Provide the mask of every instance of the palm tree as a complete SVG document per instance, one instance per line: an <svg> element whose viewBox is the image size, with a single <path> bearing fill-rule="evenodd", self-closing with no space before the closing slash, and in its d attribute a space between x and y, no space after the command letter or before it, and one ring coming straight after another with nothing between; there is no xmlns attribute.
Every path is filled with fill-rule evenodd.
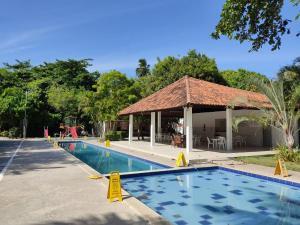
<svg viewBox="0 0 300 225"><path fill-rule="evenodd" d="M294 143L294 136L298 130L297 126L296 126L300 115L298 109L298 104L300 97L300 86L296 87L290 94L288 99L284 94L283 81L271 81L265 82L259 79L252 79L250 82L256 86L260 92L266 96L270 103L270 107L266 107L258 104L254 102L247 101L247 103L257 108L261 111L261 116L238 117L234 119L234 123L233 127L236 129L241 122L249 120L254 120L259 123L265 126L271 126L277 129L279 129L283 136L285 144L289 150L292 150Z"/></svg>
<svg viewBox="0 0 300 225"><path fill-rule="evenodd" d="M150 65L148 65L146 59L139 59L139 65L137 69L136 67L136 75L139 77L143 77L149 74L150 72Z"/></svg>

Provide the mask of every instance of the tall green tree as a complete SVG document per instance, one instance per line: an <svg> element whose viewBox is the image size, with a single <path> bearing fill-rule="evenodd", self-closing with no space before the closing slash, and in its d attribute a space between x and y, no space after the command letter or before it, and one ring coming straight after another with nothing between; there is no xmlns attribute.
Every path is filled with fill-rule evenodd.
<svg viewBox="0 0 300 225"><path fill-rule="evenodd" d="M228 85L232 87L249 91L253 91L255 92L259 91L257 87L253 84L250 81L255 78L260 79L264 81L268 81L267 77L261 74L254 72L249 71L244 69L239 69L237 70L225 70L220 72L221 76L225 79Z"/></svg>
<svg viewBox="0 0 300 225"><path fill-rule="evenodd" d="M137 77L142 77L146 76L150 74L150 66L147 62L146 59L139 59L139 64L137 68L136 69L136 73Z"/></svg>
<svg viewBox="0 0 300 225"><path fill-rule="evenodd" d="M282 67L279 71L277 75L279 81L282 81L284 86L284 93L285 93L287 98L291 97L290 96L290 93L293 92L294 89L300 85L300 57L299 57L295 59L291 65L289 65Z"/></svg>
<svg viewBox="0 0 300 225"><path fill-rule="evenodd" d="M282 36L291 32L289 25L293 20L297 20L300 14L292 16L292 14L289 19L282 16L282 9L284 4L292 3L295 7L299 7L300 0L292 0L288 1L280 0L226 0L221 13L221 17L212 35L213 38L218 39L223 35L229 37L227 38L237 40L241 42L247 41L252 44L251 51L258 51L263 45L268 44L270 45L272 50L276 50L280 48L281 44ZM295 35L299 36L300 32Z"/></svg>
<svg viewBox="0 0 300 225"><path fill-rule="evenodd" d="M115 70L102 74L94 86L96 90L94 93L88 92L81 105L83 111L93 119L95 123L101 123L105 121L110 123L118 119L118 112L125 107L137 101L140 97L140 90L136 89L135 83L133 79L128 79L125 74Z"/></svg>
<svg viewBox="0 0 300 225"><path fill-rule="evenodd" d="M154 66L149 76L143 77L138 81L140 84L142 91L142 95L146 96L170 84L187 75L200 79L221 84L227 84L223 78L219 73L215 60L210 58L203 54L196 52L196 50L191 50L186 55L182 57L178 57L168 56L162 60L158 59L158 61Z"/></svg>

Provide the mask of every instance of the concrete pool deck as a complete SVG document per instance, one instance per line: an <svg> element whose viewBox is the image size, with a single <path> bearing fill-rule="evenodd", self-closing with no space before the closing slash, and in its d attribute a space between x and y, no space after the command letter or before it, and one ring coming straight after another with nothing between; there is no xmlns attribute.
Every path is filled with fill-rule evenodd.
<svg viewBox="0 0 300 225"><path fill-rule="evenodd" d="M193 149L190 153L190 160L217 160L224 159L232 157L247 156L275 154L275 151L263 148L259 149L254 147L250 148L243 148L235 149L229 153L225 150L214 150L210 149L210 150L204 148L198 149ZM182 151L185 152L185 148L176 148L169 145L159 143L155 143L155 145L151 147L149 142L143 141L136 141L136 140L131 143L127 141L111 141L111 145L120 148L124 148L150 154L157 156L161 158L161 157L173 160L177 158L178 154ZM90 141L95 143L97 141Z"/></svg>
<svg viewBox="0 0 300 225"><path fill-rule="evenodd" d="M0 224L11 225L63 225L70 224L81 225L85 224L90 225L98 224L127 225L149 224L150 219L152 224L166 224L158 215L146 207L138 205L139 211L136 210L136 200L125 193L124 202L119 202L109 203L106 198L107 190L107 179L94 180L88 179L88 174L95 174L96 172L88 166L77 159L70 154L61 149L53 149L49 143L39 140L26 140L8 168L5 175L0 183L0 210L1 214L0 219Z"/></svg>

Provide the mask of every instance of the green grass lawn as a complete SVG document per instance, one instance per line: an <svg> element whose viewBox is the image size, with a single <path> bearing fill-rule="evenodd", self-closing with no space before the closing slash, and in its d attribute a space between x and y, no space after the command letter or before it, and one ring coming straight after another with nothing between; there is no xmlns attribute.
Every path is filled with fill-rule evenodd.
<svg viewBox="0 0 300 225"><path fill-rule="evenodd" d="M233 158L233 159L238 161L242 161L249 164L254 164L266 166L275 168L276 164L276 159L274 155L266 155L262 156L257 156L239 157ZM285 163L288 170L291 170L300 172L300 163L292 162L287 162Z"/></svg>

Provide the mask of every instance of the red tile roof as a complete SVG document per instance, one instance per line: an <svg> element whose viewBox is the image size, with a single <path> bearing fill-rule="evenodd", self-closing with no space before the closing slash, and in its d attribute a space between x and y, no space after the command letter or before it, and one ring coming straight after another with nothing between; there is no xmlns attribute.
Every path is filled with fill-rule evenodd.
<svg viewBox="0 0 300 225"><path fill-rule="evenodd" d="M246 108L255 108L253 105L245 102L254 102L264 107L269 107L270 103L265 95L258 93L243 90L229 87L186 76L147 97L142 99L134 104L131 105L119 112L119 115L123 115L134 114L144 112L159 111L178 108L190 105L220 106L223 107L234 105L235 107ZM239 98L244 100L238 100Z"/></svg>

